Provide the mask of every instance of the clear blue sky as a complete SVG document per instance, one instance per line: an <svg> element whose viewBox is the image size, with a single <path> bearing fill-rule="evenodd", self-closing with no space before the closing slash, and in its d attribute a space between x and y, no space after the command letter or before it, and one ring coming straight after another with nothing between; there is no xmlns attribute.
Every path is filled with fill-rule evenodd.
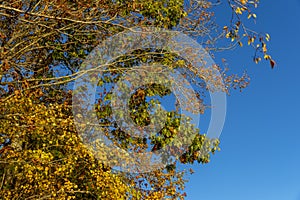
<svg viewBox="0 0 300 200"><path fill-rule="evenodd" d="M194 166L196 173L192 175L186 189L188 195L187 200L300 200L300 79L300 11L300 0L261 1L260 6L257 11L257 23L256 30L271 33L270 51L277 64L276 68L272 70L266 61L256 66L251 59L253 52L250 48L239 49L219 55L226 58L236 72L246 69L251 77L250 86L242 92L235 91L227 98L228 104L227 119L221 137L221 151L212 157L211 164ZM217 15L218 21L226 23L226 19L221 18L225 11Z"/></svg>

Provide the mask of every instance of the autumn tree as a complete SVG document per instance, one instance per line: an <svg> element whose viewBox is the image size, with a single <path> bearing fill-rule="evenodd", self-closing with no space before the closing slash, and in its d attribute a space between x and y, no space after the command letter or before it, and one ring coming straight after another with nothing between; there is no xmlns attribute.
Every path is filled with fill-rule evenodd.
<svg viewBox="0 0 300 200"><path fill-rule="evenodd" d="M250 20L257 19L254 11L259 1L235 0L228 1L228 5L232 10L232 18L229 25L219 28L213 18L213 9L219 3L210 1L156 0L111 1L103 0L89 0L79 1L51 0L47 1L35 0L7 0L0 3L0 99L1 103L0 124L1 143L8 138L12 141L1 149L0 172L0 195L6 199L123 199L183 199L186 195L184 191L184 173L177 168L178 163L209 163L210 154L218 150L219 140L209 138L195 126L190 123L190 119L178 111L176 104L174 110L165 111L165 124L156 134L143 137L131 137L132 130L123 130L112 116L112 97L114 86L121 80L124 73L130 72L133 68L161 64L169 70L176 70L193 85L197 103L185 102L185 107L196 114L204 113L210 106L204 102L206 92L212 92L217 88L227 93L233 88L245 88L248 83L247 75L238 76L234 74L228 75L222 65L215 65L208 69L200 66L196 66L176 52L167 49L139 48L113 59L108 63L103 64L104 70L100 77L95 76L98 90L93 106L97 119L97 124L105 133L105 137L117 147L126 151L135 153L152 152L164 149L169 153L179 152L180 156L171 162L166 159L164 167L141 173L130 173L118 170L119 164L109 162L115 152L108 151L99 143L93 145L101 146L93 149L84 142L92 138L82 138L74 121L78 116L73 116L74 100L74 82L89 72L80 70L88 56L106 40L121 33L143 31L147 30L139 27L154 27L166 30L174 30L195 39L201 38L201 45L211 54L221 49L230 49L245 43L254 48L254 61L268 60L273 68L275 63L267 51L267 43L270 38L269 34L260 34L247 27L248 22L243 21L244 16ZM157 97L164 97L172 94L170 88L161 83L143 84L130 95L129 102L129 115L137 127L148 127L151 123L151 110L158 102ZM170 145L179 135L183 123L184 134L194 135L189 145ZM217 40L230 39L229 48L216 46ZM216 79L210 69L220 72L221 79ZM79 129L88 130L89 125L82 123ZM158 38L164 34L157 34ZM211 84L207 84L208 78Z"/></svg>
<svg viewBox="0 0 300 200"><path fill-rule="evenodd" d="M110 169L102 165L100 161L94 159L93 155L85 148L76 134L75 128L72 121L70 108L58 103L54 104L45 105L39 102L36 97L40 97L38 90L34 93L29 93L23 94L18 92L9 101L1 103L1 111L4 115L1 120L1 131L5 133L13 141L12 145L2 151L0 164L2 177L1 196L5 199L27 198L32 199L120 199L127 199L130 193L134 198L136 194L131 192L130 186L119 177L112 173Z"/></svg>

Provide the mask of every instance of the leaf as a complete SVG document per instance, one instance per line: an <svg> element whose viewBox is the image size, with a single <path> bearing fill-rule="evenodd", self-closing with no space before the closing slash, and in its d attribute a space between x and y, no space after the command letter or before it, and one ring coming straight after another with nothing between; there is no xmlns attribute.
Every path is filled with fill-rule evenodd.
<svg viewBox="0 0 300 200"><path fill-rule="evenodd" d="M243 47L243 44L240 40L238 43L240 47Z"/></svg>
<svg viewBox="0 0 300 200"><path fill-rule="evenodd" d="M270 59L270 64L272 69L275 67L276 63L273 59Z"/></svg>
<svg viewBox="0 0 300 200"><path fill-rule="evenodd" d="M242 12L242 11L240 7L237 7L235 11L236 14L240 14L241 16Z"/></svg>
<svg viewBox="0 0 300 200"><path fill-rule="evenodd" d="M244 6L246 4L248 0L240 0L240 1Z"/></svg>
<svg viewBox="0 0 300 200"><path fill-rule="evenodd" d="M269 41L270 40L270 36L267 32L266 34L266 40Z"/></svg>
<svg viewBox="0 0 300 200"><path fill-rule="evenodd" d="M269 55L265 54L264 57L265 60L269 60L271 57Z"/></svg>
<svg viewBox="0 0 300 200"><path fill-rule="evenodd" d="M262 45L262 49L265 54L267 51L266 44L264 42Z"/></svg>

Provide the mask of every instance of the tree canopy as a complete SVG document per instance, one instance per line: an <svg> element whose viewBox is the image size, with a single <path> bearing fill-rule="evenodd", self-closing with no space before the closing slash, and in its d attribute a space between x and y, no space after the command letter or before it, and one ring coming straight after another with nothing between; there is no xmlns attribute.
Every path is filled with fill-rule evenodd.
<svg viewBox="0 0 300 200"><path fill-rule="evenodd" d="M250 20L256 20L255 9L258 5L258 0L230 0L225 2L232 10L232 16L227 27L219 27L214 20L214 8L219 5L220 1L146 0L118 0L114 1L104 0L5 0L0 3L0 145L0 196L4 199L183 199L186 195L184 189L186 172L179 169L178 164L209 163L211 154L219 150L219 141L208 137L191 123L191 119L178 110L178 102L174 101L174 109L163 112L165 121L161 129L154 134L142 137L131 137L133 130L123 130L112 115L114 110L112 106L114 89L124 75L137 67L156 66L158 62L171 71L176 70L193 86L194 99L188 88L182 88L183 94L187 96L184 107L192 113L200 115L210 108L209 102L205 102L207 91L212 92L216 88L221 88L222 92L229 93L231 89L243 89L249 84L248 75L227 74L227 69L218 63L208 68L195 66L177 52L166 49L140 48L118 57L103 65L104 69L100 76L94 76L97 88L93 109L99 126L109 141L120 149L137 154L147 152L154 152L163 149L171 155L180 154L175 161L165 160L166 166L142 173L129 173L118 169L121 163L111 162L115 152L104 148L102 141L93 143L94 147L89 146L78 132L89 130L89 124L75 124L79 117L74 115L74 101L78 102L82 100L74 98L80 90L72 90L75 82L89 72L80 70L86 63L86 59L106 40L116 35L129 31L133 32L146 30L139 27L152 27L180 32L198 41L210 55L218 51L233 48L247 43L254 51L253 61L257 63L264 59L269 61L272 68L276 65L267 50L267 44L270 39L270 34L256 32L247 26ZM122 93L131 93L128 101L129 117L137 127L148 127L151 123L151 111L162 98L172 95L172 90L160 78L158 82L143 84L133 91L127 91L125 87L118 87ZM177 136L185 139L187 135L193 135L189 145L182 145L184 141L171 145ZM218 46L218 40L229 40L229 46ZM220 72L221 80L214 76L213 70ZM164 71L157 66L156 70ZM164 34L153 35L159 37Z"/></svg>

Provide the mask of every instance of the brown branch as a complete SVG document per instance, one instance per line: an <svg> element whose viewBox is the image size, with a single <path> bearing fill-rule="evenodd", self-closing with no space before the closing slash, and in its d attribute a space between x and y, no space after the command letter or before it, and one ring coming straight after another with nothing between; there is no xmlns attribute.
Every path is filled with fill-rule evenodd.
<svg viewBox="0 0 300 200"><path fill-rule="evenodd" d="M5 177L6 174L5 171L4 171L1 184L0 189L1 191L4 183Z"/></svg>

